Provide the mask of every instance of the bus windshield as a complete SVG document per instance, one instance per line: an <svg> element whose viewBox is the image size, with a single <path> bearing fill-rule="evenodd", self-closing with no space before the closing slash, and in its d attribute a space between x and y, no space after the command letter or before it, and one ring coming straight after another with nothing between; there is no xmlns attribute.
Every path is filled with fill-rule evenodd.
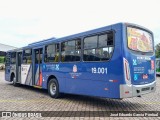
<svg viewBox="0 0 160 120"><path fill-rule="evenodd" d="M128 48L135 51L146 52L153 52L153 42L151 34L149 32L136 28L131 27L127 27L127 32L128 44Z"/></svg>

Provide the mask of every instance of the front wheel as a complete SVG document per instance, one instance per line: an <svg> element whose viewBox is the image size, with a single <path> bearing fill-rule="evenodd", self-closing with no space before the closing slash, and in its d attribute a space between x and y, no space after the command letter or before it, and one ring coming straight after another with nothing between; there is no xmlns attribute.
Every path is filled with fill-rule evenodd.
<svg viewBox="0 0 160 120"><path fill-rule="evenodd" d="M16 77L14 75L12 76L13 86L18 86L18 83L16 83Z"/></svg>
<svg viewBox="0 0 160 120"><path fill-rule="evenodd" d="M53 98L59 98L60 96L59 90L59 86L57 80L55 79L51 79L48 84L48 91L49 95Z"/></svg>

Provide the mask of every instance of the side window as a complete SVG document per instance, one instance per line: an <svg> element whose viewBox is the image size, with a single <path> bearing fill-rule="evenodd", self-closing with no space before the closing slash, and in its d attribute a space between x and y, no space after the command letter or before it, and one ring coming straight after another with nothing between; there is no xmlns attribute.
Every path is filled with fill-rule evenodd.
<svg viewBox="0 0 160 120"><path fill-rule="evenodd" d="M39 50L36 50L35 53L35 64L39 64Z"/></svg>
<svg viewBox="0 0 160 120"><path fill-rule="evenodd" d="M31 64L32 62L32 50L30 49L26 49L28 50L24 50L23 53L23 64Z"/></svg>
<svg viewBox="0 0 160 120"><path fill-rule="evenodd" d="M77 40L73 40L64 42L61 43L61 61L63 62L67 62L80 61L81 49L81 40L79 39L75 39Z"/></svg>
<svg viewBox="0 0 160 120"><path fill-rule="evenodd" d="M11 55L11 64L15 64L16 62L16 52L12 52Z"/></svg>
<svg viewBox="0 0 160 120"><path fill-rule="evenodd" d="M86 61L102 61L109 60L111 57L113 53L114 46L113 43L114 43L113 40L113 32L108 32L110 33L106 33L98 35L91 36L84 38L84 43L83 47L84 45L83 60Z"/></svg>
<svg viewBox="0 0 160 120"><path fill-rule="evenodd" d="M58 62L59 60L59 44L53 44L45 46L45 62Z"/></svg>
<svg viewBox="0 0 160 120"><path fill-rule="evenodd" d="M42 63L42 59L43 49L41 48L42 49L37 49L35 52L35 63L37 64L41 64Z"/></svg>
<svg viewBox="0 0 160 120"><path fill-rule="evenodd" d="M10 65L11 60L10 59L11 57L10 52L7 52L6 55L6 61L5 62L6 66Z"/></svg>
<svg viewBox="0 0 160 120"><path fill-rule="evenodd" d="M84 49L96 48L97 46L97 41L98 43L97 39L98 41L98 36L96 35L97 36L86 37L84 40Z"/></svg>

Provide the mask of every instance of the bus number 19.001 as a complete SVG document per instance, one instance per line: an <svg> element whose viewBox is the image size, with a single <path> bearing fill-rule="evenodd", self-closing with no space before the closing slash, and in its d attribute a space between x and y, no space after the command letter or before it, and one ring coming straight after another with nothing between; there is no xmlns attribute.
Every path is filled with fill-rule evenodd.
<svg viewBox="0 0 160 120"><path fill-rule="evenodd" d="M101 74L107 74L107 68L102 67L101 69L101 67L95 68L97 67L92 67L94 68L90 68L92 69L92 73L96 74L94 73Z"/></svg>

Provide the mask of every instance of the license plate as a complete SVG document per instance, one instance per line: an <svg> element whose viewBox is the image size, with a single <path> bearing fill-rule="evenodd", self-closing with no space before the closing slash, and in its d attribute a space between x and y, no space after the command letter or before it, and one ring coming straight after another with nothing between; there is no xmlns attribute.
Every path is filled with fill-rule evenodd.
<svg viewBox="0 0 160 120"><path fill-rule="evenodd" d="M142 88L141 91L145 91L150 90L150 87L146 87L148 88Z"/></svg>

